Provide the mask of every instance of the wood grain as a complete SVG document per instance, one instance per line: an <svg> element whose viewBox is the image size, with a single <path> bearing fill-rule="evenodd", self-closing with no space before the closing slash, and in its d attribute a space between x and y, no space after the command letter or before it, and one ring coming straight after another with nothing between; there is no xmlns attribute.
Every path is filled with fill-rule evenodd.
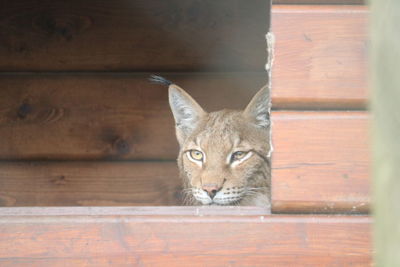
<svg viewBox="0 0 400 267"><path fill-rule="evenodd" d="M0 20L0 71L157 71L252 70L263 71L266 58L265 34L269 28L269 1L259 0L252 0L250 4L243 0L199 1L195 0L143 1L118 0L116 1L98 0L78 1L47 0L38 2L27 0L18 1L4 0L1 5Z"/></svg>
<svg viewBox="0 0 400 267"><path fill-rule="evenodd" d="M367 7L359 6L289 6L274 6L272 13L272 30L276 36L274 69L272 75L273 87L272 94L275 105L300 108L306 108L310 106L331 107L332 102L341 103L346 109L365 108L367 96L367 45L368 41L367 28L367 20L368 14ZM341 107L337 104L334 108Z"/></svg>
<svg viewBox="0 0 400 267"><path fill-rule="evenodd" d="M368 217L282 216L180 216L171 215L159 216L111 215L103 216L89 213L85 216L51 216L47 215L7 216L0 216L0 261L2 266L17 265L41 266L82 265L89 266L110 265L129 266L133 265L180 266L312 266L371 266L371 251L370 228L371 221Z"/></svg>
<svg viewBox="0 0 400 267"><path fill-rule="evenodd" d="M363 112L283 112L274 116L273 133L273 139L274 149L272 167L272 206L273 212L302 212L348 212L363 213L368 211L370 203L369 186L369 160L368 115Z"/></svg>
<svg viewBox="0 0 400 267"><path fill-rule="evenodd" d="M272 199L274 212L363 213L368 212L370 203L368 170L369 166L369 154L367 132L368 115L363 112L273 112L273 146ZM177 194L181 182L177 178L176 162L154 163L136 162L71 162L67 163L45 162L32 164L24 163L2 162L0 168L1 206L22 206L109 205L174 205L178 203Z"/></svg>
<svg viewBox="0 0 400 267"><path fill-rule="evenodd" d="M45 162L23 163L1 162L0 167L0 206L8 206L12 207L19 206L145 206L168 205L181 205L181 182L175 162Z"/></svg>
<svg viewBox="0 0 400 267"><path fill-rule="evenodd" d="M57 159L61 160L70 159L76 160L89 159L175 159L178 151L178 146L174 136L173 119L167 102L167 88L147 82L148 74L128 74L87 75L0 75L0 138L8 142L0 142L0 159L14 160L25 159ZM266 82L265 73L242 73L192 74L164 74L185 89L209 112L224 108L243 109L254 95ZM314 108L325 101L329 96L318 95L318 90L313 90L315 105L309 108ZM338 99L335 106L343 105L346 98ZM273 101L275 107L283 107L276 103L276 96ZM338 95L343 97L343 92L338 91ZM299 99L293 98L293 104Z"/></svg>
<svg viewBox="0 0 400 267"><path fill-rule="evenodd" d="M173 117L168 104L167 87L153 84L148 81L149 74L114 74L104 75L10 75L0 76L0 138L8 142L0 142L0 159L74 159L175 159L178 152L178 146L175 138ZM226 108L244 108L253 96L266 82L265 74L250 73L246 75L234 73L226 75L199 74L187 75L167 75L167 77L183 87L208 111Z"/></svg>

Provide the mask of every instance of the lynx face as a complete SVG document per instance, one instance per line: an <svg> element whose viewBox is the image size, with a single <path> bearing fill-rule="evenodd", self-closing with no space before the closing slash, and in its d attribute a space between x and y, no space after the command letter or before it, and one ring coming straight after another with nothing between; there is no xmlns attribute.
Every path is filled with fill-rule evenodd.
<svg viewBox="0 0 400 267"><path fill-rule="evenodd" d="M268 139L269 131L258 127L248 121L242 112L222 110L222 111L205 114L197 127L183 142L178 160L179 166L186 181L188 190L197 201L205 205L212 204L224 205L245 204L252 204L249 200L265 192L269 184L267 155L269 150Z"/></svg>
<svg viewBox="0 0 400 267"><path fill-rule="evenodd" d="M176 133L180 148L178 163L180 174L184 182L186 195L186 204L221 205L249 205L268 206L270 197L270 122L269 118L270 110L269 92L265 86L253 98L244 111L223 110L216 112L207 113L182 89L171 83L169 87L169 100L176 124Z"/></svg>

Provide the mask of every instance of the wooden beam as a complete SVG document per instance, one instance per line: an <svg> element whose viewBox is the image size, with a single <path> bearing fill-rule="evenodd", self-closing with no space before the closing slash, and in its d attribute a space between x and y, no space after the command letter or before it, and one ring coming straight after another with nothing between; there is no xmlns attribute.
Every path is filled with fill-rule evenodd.
<svg viewBox="0 0 400 267"><path fill-rule="evenodd" d="M369 185L369 160L370 156L368 132L368 115L364 112L282 112L273 114L273 139L274 149L272 165L272 206L273 212L282 213L311 213L320 212L329 213L346 212L363 213L368 212L370 204Z"/></svg>
<svg viewBox="0 0 400 267"><path fill-rule="evenodd" d="M292 6L274 6L272 12L272 30L276 36L274 68L272 74L274 105L289 107L306 108L310 106L330 107L332 103L341 103L342 108L364 108L367 101L367 45L368 41L367 20L368 14L367 7L359 6Z"/></svg>
<svg viewBox="0 0 400 267"><path fill-rule="evenodd" d="M141 215L133 210L129 215L96 214L89 207L86 214L71 215L72 208L68 208L64 215L48 215L48 208L43 214L39 212L24 214L20 212L14 215L6 214L0 216L0 263L5 266L13 264L37 266L55 266L68 264L96 266L100 264L117 265L132 265L217 266L295 266L365 266L371 264L370 224L371 220L367 217L325 216L274 216L234 215L228 216L208 215Z"/></svg>

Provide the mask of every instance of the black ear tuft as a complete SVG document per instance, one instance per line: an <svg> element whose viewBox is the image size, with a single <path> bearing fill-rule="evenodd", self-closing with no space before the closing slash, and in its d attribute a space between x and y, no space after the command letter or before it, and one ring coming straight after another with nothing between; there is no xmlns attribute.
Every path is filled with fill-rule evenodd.
<svg viewBox="0 0 400 267"><path fill-rule="evenodd" d="M172 82L160 76L156 75L151 75L149 79L150 82L164 85L168 86L174 83L172 83Z"/></svg>

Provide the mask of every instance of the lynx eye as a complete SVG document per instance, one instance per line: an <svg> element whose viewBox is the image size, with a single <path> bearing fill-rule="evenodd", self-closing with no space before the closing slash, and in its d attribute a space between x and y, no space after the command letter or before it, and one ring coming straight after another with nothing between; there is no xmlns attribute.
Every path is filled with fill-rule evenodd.
<svg viewBox="0 0 400 267"><path fill-rule="evenodd" d="M247 152L239 151L235 152L234 152L231 157L231 162L243 159L247 154Z"/></svg>
<svg viewBox="0 0 400 267"><path fill-rule="evenodd" d="M195 150L191 150L189 151L188 152L189 156L194 160L199 161L203 161L203 153L201 151Z"/></svg>

